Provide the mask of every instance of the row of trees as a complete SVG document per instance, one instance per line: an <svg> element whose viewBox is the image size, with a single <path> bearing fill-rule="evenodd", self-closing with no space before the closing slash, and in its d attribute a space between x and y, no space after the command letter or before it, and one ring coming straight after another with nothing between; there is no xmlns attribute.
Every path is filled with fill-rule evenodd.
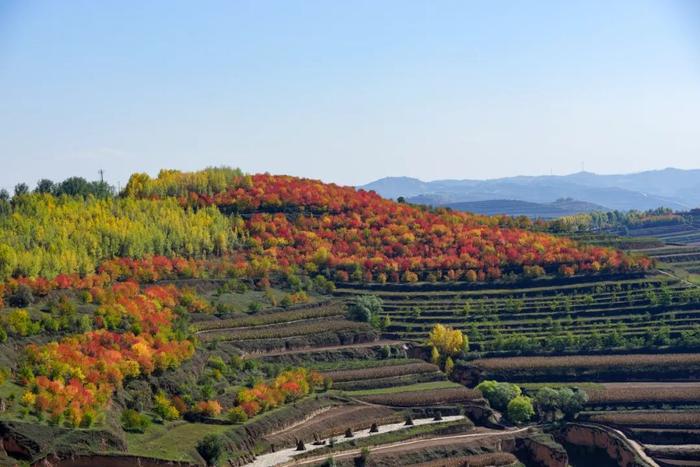
<svg viewBox="0 0 700 467"><path fill-rule="evenodd" d="M649 321L649 325L643 333L639 334L628 333L626 324L613 325L609 324L601 326L602 332L595 329L588 334L581 334L574 331L564 331L560 325L546 327L551 330L549 336L542 337L538 336L516 335L503 336L496 328L490 335L491 339L482 344L483 350L492 351L503 351L525 353L591 351L617 349L645 349L669 347L692 348L700 347L700 325L682 331L676 336L672 335L670 326L662 322L655 322ZM483 342L485 337L474 326L469 333L474 341ZM643 315L639 317L644 320Z"/></svg>
<svg viewBox="0 0 700 467"><path fill-rule="evenodd" d="M537 390L531 398L523 394L521 388L517 385L510 383L491 380L485 380L476 387L488 401L493 408L504 413L511 422L517 424L528 423L537 413L541 421L552 422L562 418L569 420L574 418L583 408L588 400L587 394L581 390L564 387L560 388L542 387Z"/></svg>
<svg viewBox="0 0 700 467"><path fill-rule="evenodd" d="M115 192L114 187L103 181L94 181L90 182L81 177L72 177L60 182L56 183L48 179L40 179L32 192L28 185L24 183L17 184L14 189L14 198L11 202L17 202L23 197L31 193L40 194L50 194L56 196L72 196L105 198L114 196ZM10 194L4 188L0 192L0 212L7 212L10 204Z"/></svg>
<svg viewBox="0 0 700 467"><path fill-rule="evenodd" d="M0 282L14 276L40 276L50 278L62 273L91 273L105 259L118 257L141 258L148 255L198 257L227 254L240 246L244 234L240 219L226 217L215 208L206 208L195 211L181 208L174 199L159 201L111 198L56 197L48 194L32 194L24 196L12 203L9 213L0 216Z"/></svg>
<svg viewBox="0 0 700 467"><path fill-rule="evenodd" d="M645 211L633 210L629 211L617 211L584 213L562 217L550 222L548 226L550 231L568 233L605 230L613 230L626 233L626 229L688 223L691 220L680 214L674 213L670 208L657 208Z"/></svg>

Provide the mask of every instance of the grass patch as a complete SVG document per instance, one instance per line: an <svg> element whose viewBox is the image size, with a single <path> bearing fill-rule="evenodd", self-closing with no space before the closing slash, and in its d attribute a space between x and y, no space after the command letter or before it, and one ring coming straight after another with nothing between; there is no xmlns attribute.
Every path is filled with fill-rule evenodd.
<svg viewBox="0 0 700 467"><path fill-rule="evenodd" d="M209 434L221 434L232 428L227 425L213 425L178 421L161 425L153 423L144 434L130 433L126 435L129 454L139 456L152 457L175 461L202 462L194 457L197 442Z"/></svg>

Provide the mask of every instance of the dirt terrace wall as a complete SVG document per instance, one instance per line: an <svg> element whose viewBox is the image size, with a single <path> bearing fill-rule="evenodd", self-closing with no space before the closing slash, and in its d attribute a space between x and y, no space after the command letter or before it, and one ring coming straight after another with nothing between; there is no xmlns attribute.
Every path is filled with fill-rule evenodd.
<svg viewBox="0 0 700 467"><path fill-rule="evenodd" d="M534 434L528 437L517 439L515 447L515 454L520 458L527 461L527 465L531 466L548 467L567 467L569 459L565 449L555 441L550 435L540 434Z"/></svg>
<svg viewBox="0 0 700 467"><path fill-rule="evenodd" d="M609 429L598 425L580 424L570 423L564 429L562 435L566 442L574 445L604 450L610 458L616 461L620 467L650 467L650 464L641 459L621 437Z"/></svg>

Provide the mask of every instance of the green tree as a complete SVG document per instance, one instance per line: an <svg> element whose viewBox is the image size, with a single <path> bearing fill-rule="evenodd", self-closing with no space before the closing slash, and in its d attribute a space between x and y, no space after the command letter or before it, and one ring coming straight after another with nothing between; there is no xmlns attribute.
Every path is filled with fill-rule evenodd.
<svg viewBox="0 0 700 467"><path fill-rule="evenodd" d="M519 386L511 383L499 382L492 380L485 380L476 387L484 396L489 402L492 407L498 410L505 410L512 399L522 394L522 392Z"/></svg>
<svg viewBox="0 0 700 467"><path fill-rule="evenodd" d="M374 295L360 295L348 306L348 317L353 320L370 323L373 327L377 328L381 325L380 316L383 312L383 301L378 297Z"/></svg>
<svg viewBox="0 0 700 467"><path fill-rule="evenodd" d="M567 419L573 419L583 408L588 400L588 396L584 391L580 390L575 391L569 388L561 388L559 391L559 408Z"/></svg>
<svg viewBox="0 0 700 467"><path fill-rule="evenodd" d="M453 372L454 368L454 364L453 359L449 356L448 356L445 361L444 370L445 374L449 375Z"/></svg>
<svg viewBox="0 0 700 467"><path fill-rule="evenodd" d="M9 246L5 244L0 244L0 280L4 281L12 275L17 265L17 256L14 250Z"/></svg>
<svg viewBox="0 0 700 467"><path fill-rule="evenodd" d="M513 423L518 424L526 423L531 420L535 413L531 399L527 396L519 395L510 400L507 405L507 411L508 417Z"/></svg>
<svg viewBox="0 0 700 467"><path fill-rule="evenodd" d="M544 420L553 420L556 412L559 408L559 402L560 400L558 391L550 387L542 387L535 393L534 400L535 405L541 416Z"/></svg>
<svg viewBox="0 0 700 467"><path fill-rule="evenodd" d="M435 365L439 365L440 361L440 354L438 350L434 345L431 349L431 362Z"/></svg>

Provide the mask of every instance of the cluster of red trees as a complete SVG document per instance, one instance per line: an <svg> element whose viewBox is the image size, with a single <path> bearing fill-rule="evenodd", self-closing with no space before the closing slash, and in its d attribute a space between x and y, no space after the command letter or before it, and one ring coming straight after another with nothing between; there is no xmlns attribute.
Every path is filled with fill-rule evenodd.
<svg viewBox="0 0 700 467"><path fill-rule="evenodd" d="M272 383L259 383L251 388L242 389L237 396L237 406L244 411L248 418L262 412L279 406L284 403L298 399L308 394L323 383L323 378L320 373L302 368L297 368L280 373Z"/></svg>
<svg viewBox="0 0 700 467"><path fill-rule="evenodd" d="M194 349L191 341L174 339L172 328L174 316L172 308L182 304L183 294L173 286L151 286L142 291L137 283L128 281L107 287L92 287L89 292L93 300L100 304L95 321L97 326L104 328L69 337L57 342L27 346L27 365L21 369L20 375L28 390L23 399L24 404L32 408L40 415L46 414L56 423L66 420L74 426L88 425L110 400L114 388L121 385L124 379L176 367L192 356ZM112 330L120 327L127 322L132 330L125 332L116 332Z"/></svg>
<svg viewBox="0 0 700 467"><path fill-rule="evenodd" d="M200 206L217 205L225 212L244 215L249 239L246 252L249 259L274 259L274 266L282 268L293 266L304 268L309 272L330 272L337 280L411 282L421 279L436 280L495 280L505 272L524 273L553 273L565 276L581 273L645 270L653 266L649 258L626 255L617 250L581 245L569 239L512 227L507 218L481 216L441 209L432 210L386 200L374 193L296 177L259 174L251 177L251 184L238 185L216 193L191 193L178 197L182 206Z"/></svg>

